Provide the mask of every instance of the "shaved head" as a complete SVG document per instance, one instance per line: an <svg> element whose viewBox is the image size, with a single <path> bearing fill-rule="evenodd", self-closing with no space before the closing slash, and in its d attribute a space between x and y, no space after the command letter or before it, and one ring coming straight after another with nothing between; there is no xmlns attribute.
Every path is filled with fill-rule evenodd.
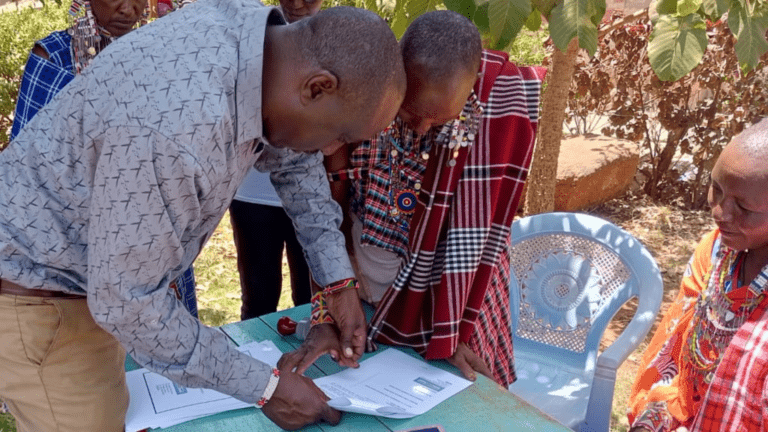
<svg viewBox="0 0 768 432"><path fill-rule="evenodd" d="M750 159L760 163L761 169L764 169L768 176L768 169L765 168L768 161L768 117L751 126L746 129L740 134L736 136L726 148L730 148L741 152Z"/></svg>
<svg viewBox="0 0 768 432"><path fill-rule="evenodd" d="M407 73L418 71L424 79L434 82L440 82L455 77L459 74L468 74L475 75L479 68L482 50L482 43L480 34L476 26L464 16L450 10L443 10L425 13L411 23L400 41Z"/></svg>

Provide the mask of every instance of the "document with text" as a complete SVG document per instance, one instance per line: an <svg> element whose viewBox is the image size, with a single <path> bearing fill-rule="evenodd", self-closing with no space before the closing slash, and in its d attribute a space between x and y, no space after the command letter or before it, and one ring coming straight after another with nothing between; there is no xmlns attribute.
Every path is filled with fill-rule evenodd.
<svg viewBox="0 0 768 432"><path fill-rule="evenodd" d="M226 411L254 406L213 390L184 387L160 375L145 369L139 369L125 373L130 395L130 402L126 417L126 432L139 431L148 428L167 427L202 417ZM243 345L237 349L259 360L272 366L276 365L282 353L271 340Z"/></svg>
<svg viewBox="0 0 768 432"><path fill-rule="evenodd" d="M422 359L413 357L395 349L390 348L361 362L359 369L347 369L332 375L313 380L331 400L328 404L339 410L393 418L410 418L424 413L472 384L472 382L451 373L430 365Z"/></svg>

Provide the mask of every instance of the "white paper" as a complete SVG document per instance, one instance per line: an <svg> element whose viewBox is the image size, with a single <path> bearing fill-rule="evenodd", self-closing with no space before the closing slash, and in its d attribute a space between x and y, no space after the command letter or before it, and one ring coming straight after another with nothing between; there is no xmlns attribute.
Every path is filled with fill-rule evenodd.
<svg viewBox="0 0 768 432"><path fill-rule="evenodd" d="M253 406L217 391L206 389L195 389L181 386L162 376L144 369L138 369L125 374L130 396L130 402L126 417L126 432L133 432L148 428L167 427L202 417L226 411ZM242 345L238 349L261 361L275 367L282 353L271 340Z"/></svg>
<svg viewBox="0 0 768 432"><path fill-rule="evenodd" d="M472 382L430 365L423 360L415 358L395 349L390 348L361 362L359 369L346 369L342 372L313 380L331 399L328 404L339 410L393 418L410 418L424 413L455 394L469 386Z"/></svg>

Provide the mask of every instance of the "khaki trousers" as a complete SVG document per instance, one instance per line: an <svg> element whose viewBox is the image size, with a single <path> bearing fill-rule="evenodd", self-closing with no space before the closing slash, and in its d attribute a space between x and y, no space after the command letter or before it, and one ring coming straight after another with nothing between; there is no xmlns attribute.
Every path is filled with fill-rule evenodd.
<svg viewBox="0 0 768 432"><path fill-rule="evenodd" d="M0 295L0 397L5 401L16 420L18 432L100 432L123 431L128 402L124 368L125 352L114 337L96 325L88 309L86 299L65 299L4 295Z"/></svg>

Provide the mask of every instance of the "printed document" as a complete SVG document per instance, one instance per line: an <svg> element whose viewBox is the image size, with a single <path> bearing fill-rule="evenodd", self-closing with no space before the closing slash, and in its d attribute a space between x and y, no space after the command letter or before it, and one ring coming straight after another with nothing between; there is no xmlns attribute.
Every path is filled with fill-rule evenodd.
<svg viewBox="0 0 768 432"><path fill-rule="evenodd" d="M398 350L390 348L361 362L359 369L347 369L333 375L315 379L315 384L322 389L331 400L328 404L339 410L393 418L410 418L424 413L455 394L469 386L472 382L431 365L419 358L415 358Z"/></svg>
<svg viewBox="0 0 768 432"><path fill-rule="evenodd" d="M130 401L126 419L126 432L139 431L146 428L168 427L198 418L226 411L254 406L213 390L187 388L177 384L162 376L143 368L125 373L130 395ZM271 340L242 345L238 349L261 361L275 367L282 353Z"/></svg>

